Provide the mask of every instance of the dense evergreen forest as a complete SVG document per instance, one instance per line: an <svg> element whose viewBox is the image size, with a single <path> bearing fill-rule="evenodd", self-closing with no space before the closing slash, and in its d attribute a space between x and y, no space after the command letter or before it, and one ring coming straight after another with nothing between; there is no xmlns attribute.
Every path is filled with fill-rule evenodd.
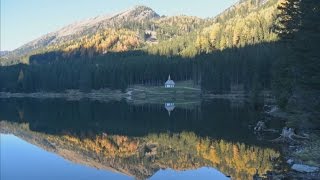
<svg viewBox="0 0 320 180"><path fill-rule="evenodd" d="M41 56L35 56L30 58L31 65L21 65L13 67L2 68L1 73L2 81L0 86L8 91L21 91L25 92L46 91L56 91L60 92L69 89L79 89L87 91L91 89L111 88L112 89L126 89L128 85L138 84L153 85L162 85L164 81L170 73L178 81L192 78L193 63L193 59L183 59L179 57L166 58L166 57L147 55L145 52L135 51L134 52L110 53L106 55L93 58L89 60L87 58L71 59L68 58L56 60L45 59ZM56 52L54 56L58 56ZM44 56L48 56L46 53Z"/></svg>
<svg viewBox="0 0 320 180"><path fill-rule="evenodd" d="M320 42L320 2L312 0L287 0L280 3L270 0L268 3L253 7L251 0L241 4L212 20L203 22L195 18L191 19L185 18L184 23L197 22L194 26L184 26L174 29L166 29L164 34L159 31L159 39L164 39L158 44L144 47L138 37L131 31L123 29L117 31L109 30L73 44L65 44L64 50L56 50L30 56L28 65L22 64L0 68L0 87L1 91L20 92L53 91L59 92L69 89L78 89L85 91L104 88L119 89L125 90L129 86L134 84L157 85L162 85L169 73L175 81L192 79L195 84L200 84L204 92L221 93L227 93L233 90L244 90L249 93L258 93L263 90L272 90L283 107L297 89L320 91L320 60L317 43ZM184 33L176 37L172 35L182 29ZM178 20L168 18L163 20L174 23ZM214 23L206 28L199 28L210 22ZM166 37L171 32L170 37ZM158 26L162 25L159 21ZM194 30L198 26L198 30Z"/></svg>
<svg viewBox="0 0 320 180"><path fill-rule="evenodd" d="M1 69L1 74L2 80L0 87L6 91L16 92L19 91L27 92L48 91L56 91L60 92L69 89L79 89L87 91L91 89L111 88L112 89L126 89L128 86L136 84L155 85L163 85L169 73L175 81L193 79L195 84L200 84L203 90L215 93L229 93L231 89L238 90L244 89L248 92L256 91L271 88L271 70L275 54L270 54L271 49L277 53L277 44L262 44L249 46L240 49L236 48L228 49L210 54L202 54L192 58L183 58L179 56L166 57L166 56L149 55L141 51L136 51L117 53L111 53L90 59L84 58L71 59L62 57L61 53L56 52L51 56L60 58L56 60L50 57L50 54L38 55L30 57L30 61L31 65L25 65L11 66Z"/></svg>

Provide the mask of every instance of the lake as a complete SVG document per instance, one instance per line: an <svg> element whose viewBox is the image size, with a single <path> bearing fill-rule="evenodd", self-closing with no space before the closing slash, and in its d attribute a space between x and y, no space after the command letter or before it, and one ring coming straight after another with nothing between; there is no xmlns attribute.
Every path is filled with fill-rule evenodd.
<svg viewBox="0 0 320 180"><path fill-rule="evenodd" d="M118 101L101 102L89 100L73 101L67 101L63 99L52 99L10 98L0 100L1 140L1 180L29 179L142 179L251 179L255 177L264 177L268 171L279 171L279 164L281 164L281 153L278 148L269 142L261 140L258 135L254 133L253 127L263 116L249 104L241 102L234 102L227 100L218 100L204 101L195 103L169 102L162 104L153 104Z"/></svg>

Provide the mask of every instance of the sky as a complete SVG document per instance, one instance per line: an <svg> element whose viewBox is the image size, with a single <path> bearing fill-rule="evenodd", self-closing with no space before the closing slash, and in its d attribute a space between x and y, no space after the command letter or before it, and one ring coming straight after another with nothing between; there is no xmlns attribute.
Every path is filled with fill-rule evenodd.
<svg viewBox="0 0 320 180"><path fill-rule="evenodd" d="M202 17L202 18L213 17L239 0L191 0L189 1L177 0L99 0L1 0L1 51L6 50L13 50L28 42L48 33L59 29L73 22L94 17L99 15L110 14L118 12L127 9L136 5L144 5L150 7L159 14L168 16L181 14Z"/></svg>

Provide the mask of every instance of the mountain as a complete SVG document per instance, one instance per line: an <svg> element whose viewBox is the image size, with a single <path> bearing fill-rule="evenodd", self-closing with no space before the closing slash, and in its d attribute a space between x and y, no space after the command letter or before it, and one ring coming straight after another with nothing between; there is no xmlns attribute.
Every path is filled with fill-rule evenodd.
<svg viewBox="0 0 320 180"><path fill-rule="evenodd" d="M151 19L159 18L159 15L150 8L143 6L136 6L136 7L126 10L122 12L111 15L107 15L99 16L89 19L71 24L60 29L54 32L49 33L39 38L28 43L13 51L13 53L19 56L24 55L34 50L40 49L46 47L63 43L70 40L74 40L84 36L90 36L104 29L109 28L121 28L125 23L134 22L138 23L142 23Z"/></svg>
<svg viewBox="0 0 320 180"><path fill-rule="evenodd" d="M69 55L79 53L74 51L81 51L80 54L103 54L111 51L115 52L131 50L143 47L180 36L205 26L208 21L200 18L182 15L170 17L162 16L161 17L154 11L151 8L143 6L136 6L124 11L110 15L104 15L71 24L53 32L47 34L20 47L13 51L10 55L2 57L1 62L2 65L6 65L15 64L20 62L27 63L30 55L53 51L68 51Z"/></svg>
<svg viewBox="0 0 320 180"><path fill-rule="evenodd" d="M279 0L241 0L214 18L204 19L183 15L170 17L160 16L149 7L141 6L137 6L121 12L110 15L104 15L81 21L71 24L53 32L47 34L20 47L8 55L2 56L0 64L5 65L16 64L20 62L28 64L30 55L39 54L55 51L63 52L63 57L86 56L92 57L100 54L104 54L110 52L120 52L141 49L145 49L148 53L168 56L177 55L188 57L192 57L202 52L210 52L228 47L237 46L242 46L246 44L252 44L276 39L275 35L271 33L272 23L274 19L277 5ZM250 32L250 28L255 30Z"/></svg>

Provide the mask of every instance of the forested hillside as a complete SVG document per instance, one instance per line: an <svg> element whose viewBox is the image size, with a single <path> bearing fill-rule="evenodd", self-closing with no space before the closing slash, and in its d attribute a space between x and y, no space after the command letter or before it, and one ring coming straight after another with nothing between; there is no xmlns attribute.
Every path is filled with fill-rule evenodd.
<svg viewBox="0 0 320 180"><path fill-rule="evenodd" d="M1 57L0 61L0 65L11 65L21 63L29 64L29 56L34 55L58 51L64 51L68 56L73 58L78 57L90 57L107 53L108 52L120 52L140 49L145 48L151 44L156 44L185 34L191 32L208 25L209 21L200 18L182 15L180 16L167 17L163 16L161 17L149 7L141 6L137 6L128 10L112 15L101 16L71 24L56 31L45 35L20 47L17 49ZM82 53L78 54L79 50Z"/></svg>
<svg viewBox="0 0 320 180"><path fill-rule="evenodd" d="M157 46L153 46L148 49L149 53L163 55L181 55L185 57L193 57L198 54L203 53L210 53L219 50L235 47L243 47L247 45L257 44L263 42L271 42L277 40L277 36L273 30L273 23L275 20L277 12L277 7L279 4L279 0L260 1L258 0L249 0L245 1L242 1L228 9L210 21L211 22L209 26L192 33L167 41L162 42Z"/></svg>

